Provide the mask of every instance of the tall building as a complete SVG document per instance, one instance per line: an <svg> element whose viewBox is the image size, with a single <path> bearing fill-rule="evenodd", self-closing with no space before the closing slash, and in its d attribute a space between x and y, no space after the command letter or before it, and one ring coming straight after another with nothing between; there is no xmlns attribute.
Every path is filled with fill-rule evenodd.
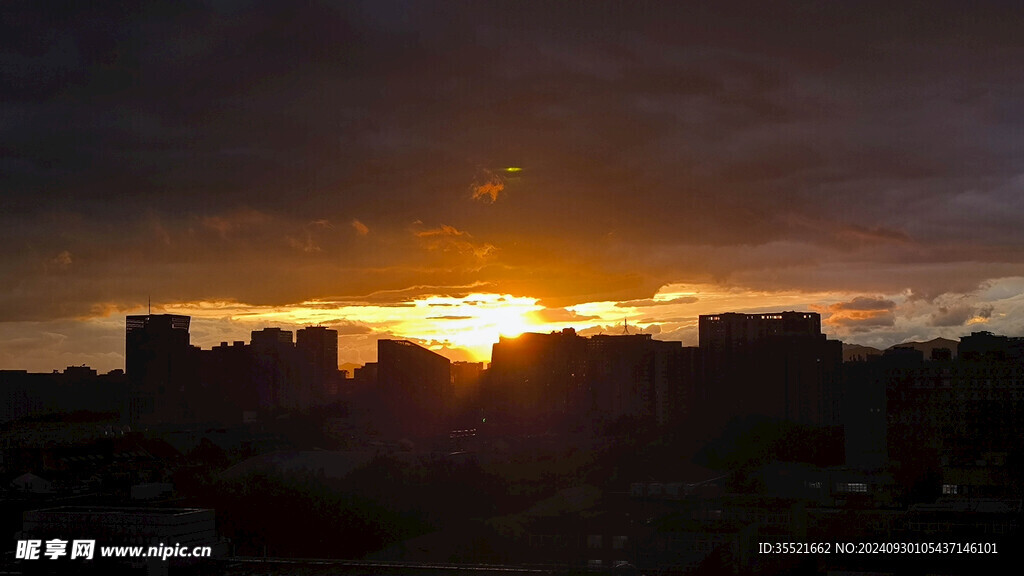
<svg viewBox="0 0 1024 576"><path fill-rule="evenodd" d="M845 386L843 419L848 464L865 468L896 470L904 483L919 483L924 490L929 486L945 495L993 496L1020 498L1024 482L1024 444L1019 425L1024 417L1024 364L1019 353L1024 347L1024 339L977 332L961 338L958 357L926 360L923 351L908 347L895 347L870 361L848 362L844 367Z"/></svg>
<svg viewBox="0 0 1024 576"><path fill-rule="evenodd" d="M526 333L514 338L500 338L493 348L491 365L486 379L489 412L496 425L507 424L527 432L605 424L626 420L638 425L673 425L685 417L690 395L698 374L699 359L693 349L684 348L681 343L655 340L649 334L627 335L601 335L585 338L578 336L572 328L548 334Z"/></svg>
<svg viewBox="0 0 1024 576"><path fill-rule="evenodd" d="M132 422L147 423L170 423L183 422L190 419L187 400L188 388L195 380L196 364L189 333L190 316L164 314L160 315L136 315L126 317L126 371L129 388L129 416Z"/></svg>
<svg viewBox="0 0 1024 576"><path fill-rule="evenodd" d="M467 426L474 425L482 409L481 402L480 388L485 372L485 364L481 362L456 361L451 363L451 374L454 415Z"/></svg>
<svg viewBox="0 0 1024 576"><path fill-rule="evenodd" d="M293 343L292 332L278 328L266 328L251 332L251 344L253 384L256 389L260 410L292 410L301 408L301 395L298 389L295 348Z"/></svg>
<svg viewBox="0 0 1024 576"><path fill-rule="evenodd" d="M101 375L87 366L66 367L63 372L41 373L32 373L22 370L0 370L0 423L27 417L65 415L80 411L103 413L116 413L127 418L125 411L127 403L127 382L122 369Z"/></svg>
<svg viewBox="0 0 1024 576"><path fill-rule="evenodd" d="M307 406L324 403L328 395L328 389L335 385L338 377L338 331L320 326L313 326L298 330L296 334L296 347L299 363L299 373L301 384L300 394L304 396L303 401Z"/></svg>
<svg viewBox="0 0 1024 576"><path fill-rule="evenodd" d="M650 334L630 335L599 335L588 338L585 377L585 387L588 391L590 402L589 409L594 419L610 422L627 418L639 423L667 425L682 418L686 403L685 387L694 383L695 371L693 350L684 348L681 342L654 340Z"/></svg>
<svg viewBox="0 0 1024 576"><path fill-rule="evenodd" d="M391 340L383 339L378 341L377 379L379 390L390 419L385 428L407 435L428 436L446 432L452 403L450 362L447 358L406 340Z"/></svg>
<svg viewBox="0 0 1024 576"><path fill-rule="evenodd" d="M525 333L513 338L502 336L493 346L486 391L489 416L493 424L502 427L512 427L528 432L582 421L586 418L587 392L583 386L587 351L585 339L579 337L571 327L551 334Z"/></svg>
<svg viewBox="0 0 1024 576"><path fill-rule="evenodd" d="M261 408L257 391L253 383L253 357L251 347L243 341L235 341L231 343L223 342L209 350L200 352L201 362L201 374L206 394L203 404L206 409L206 419L229 423L245 422L247 413L251 418Z"/></svg>
<svg viewBox="0 0 1024 576"><path fill-rule="evenodd" d="M971 335L962 337L958 347L958 353L964 360L984 360L1000 362L1007 361L1021 361L1024 357L1024 338L995 335L990 332L984 331L980 332L972 332Z"/></svg>
<svg viewBox="0 0 1024 576"><path fill-rule="evenodd" d="M828 340L821 332L820 314L788 311L762 314L725 313L699 316L699 342L705 373L698 403L705 408L701 411L711 427L720 426L732 418L755 415L766 416L814 426L837 425L842 355L841 341Z"/></svg>

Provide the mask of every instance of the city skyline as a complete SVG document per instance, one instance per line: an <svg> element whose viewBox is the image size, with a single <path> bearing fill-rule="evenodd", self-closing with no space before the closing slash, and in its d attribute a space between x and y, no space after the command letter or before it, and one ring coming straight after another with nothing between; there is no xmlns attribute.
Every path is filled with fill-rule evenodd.
<svg viewBox="0 0 1024 576"><path fill-rule="evenodd" d="M339 336L337 331L322 325L293 325L286 329L276 326L259 325L250 331L248 338L238 339L239 335L215 342L198 342L193 337L194 319L186 315L149 312L145 314L126 316L122 327L122 340L127 329L129 336L136 324L154 319L178 318L185 323L190 347L198 351L207 351L241 346L247 348L255 344L258 336L264 341L268 335L272 340L281 337L293 347L299 346L299 339L290 340L295 333L300 339L303 333L323 332L331 336L331 342ZM518 340L525 335L539 336L563 334L567 332L584 338L626 336L643 336L658 342L696 348L700 346L700 338L693 342L665 339L625 322L617 326L598 327L612 329L607 332L595 329L587 329L578 332L572 325L557 325L550 331L530 330L503 334L491 346ZM824 339L832 335L821 331L821 313L787 310L752 312L723 311L713 314L702 314L699 318L701 324L723 318L747 318L755 322L794 316L815 319L817 329ZM492 354L485 358L461 356L461 351L398 334L373 339L373 345L378 346L381 341L407 341L440 356L453 363L489 365L493 360ZM881 349L853 344L850 358L864 360L866 354L883 354L887 350L920 344L942 346L956 342L939 336L926 342L906 340ZM86 363L73 363L65 366L34 370L23 368L4 368L0 370L46 374L56 374L64 370L80 371L85 368L100 374L127 370L127 363L111 368L93 366ZM378 362L378 355L362 362L353 362L345 358L334 348L327 355L337 358L337 370L349 371L348 378L352 377L351 370L359 366ZM963 334L957 339L994 333L983 330ZM846 347L849 342L829 339ZM329 343L317 346L335 346ZM1003 339L1007 335L996 335Z"/></svg>
<svg viewBox="0 0 1024 576"><path fill-rule="evenodd" d="M389 330L376 332L354 328L360 321L349 319L339 321L323 320L334 311L296 306L284 312L253 313L250 307L232 307L240 315L232 318L221 318L222 308L211 313L202 303L173 306L149 306L135 313L92 319L82 333L104 340L103 349L98 351L95 342L60 339L66 351L50 356L22 358L0 368L36 372L47 372L68 366L87 365L102 372L124 368L123 330L125 316L152 314L189 314L193 321L193 345L207 349L224 342L233 342L254 330L273 328L295 331L310 326L334 327L339 333L339 365L374 362L376 342L380 339L410 339L455 361L489 362L491 347L502 337L514 337L527 332L548 333L572 327L583 335L636 333L651 334L656 340L677 340L688 346L697 346L697 317L686 319L684 328L670 333L661 333L659 322L629 316L626 310L612 309L619 317L581 314L574 317L554 316L547 320L546 309L530 302L534 299L485 294L473 294L463 299L435 297L414 301L407 308L418 309L420 317L404 323L413 327L410 334ZM485 338L472 346L458 346L455 339L430 338L429 313L435 307L454 309L464 305L460 299L485 308L504 299L513 303L493 316L507 321L494 324L493 340ZM823 330L847 344L865 345L882 349L913 341L923 341L938 338L956 339L977 330L1002 333L985 319L973 319L965 324L899 336L890 334L881 339L865 340L867 332L853 333L842 339L829 315L840 321L857 318L859 301L844 304L835 304L826 308L810 304L806 309L823 315ZM741 302L751 298L765 298L764 294L717 295L699 306L688 301L697 297L679 296L652 300L644 306L666 308L679 302L702 315L728 313L766 313L799 308L772 305L732 309L715 307L715 302ZM773 294L768 301L794 302L802 298L800 294ZM397 326L392 306L382 306L376 309ZM306 322L287 321L280 318L295 316L297 310L307 311ZM476 317L457 318L473 324ZM6 360L17 357L8 350Z"/></svg>
<svg viewBox="0 0 1024 576"><path fill-rule="evenodd" d="M624 320L657 338L695 345L699 314L805 309L822 314L823 330L842 341L877 347L985 330L1013 336L1024 334L1024 254L1020 112L1014 104L1020 81L1019 7L942 2L919 6L764 5L753 1L706 6L598 3L575 5L352 3L331 7L216 2L194 6L150 2L132 9L88 5L61 12L30 4L1 8L17 29L0 46L4 66L0 220L0 369L43 371L84 363L103 371L124 366L123 317L152 312L192 316L195 342L205 349L267 325L292 330L315 323L338 331L340 360L360 364L373 358L376 340L404 336L458 360L485 360L498 336L574 327L580 334L618 333Z"/></svg>

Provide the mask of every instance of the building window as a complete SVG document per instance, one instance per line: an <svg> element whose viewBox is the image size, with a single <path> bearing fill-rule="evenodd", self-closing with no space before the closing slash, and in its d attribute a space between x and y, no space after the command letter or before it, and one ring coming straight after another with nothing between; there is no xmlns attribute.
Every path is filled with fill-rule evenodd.
<svg viewBox="0 0 1024 576"><path fill-rule="evenodd" d="M958 494L958 485L952 484L943 484L942 489L942 494L947 495L954 495Z"/></svg>
<svg viewBox="0 0 1024 576"><path fill-rule="evenodd" d="M625 547L627 540L627 536L613 536L612 541L612 545L613 549L617 550L621 550Z"/></svg>
<svg viewBox="0 0 1024 576"><path fill-rule="evenodd" d="M837 484L836 488L838 492L867 493L867 483L849 483L841 482Z"/></svg>
<svg viewBox="0 0 1024 576"><path fill-rule="evenodd" d="M602 539L602 535L587 535L587 547L590 549L597 549L602 548L603 544Z"/></svg>

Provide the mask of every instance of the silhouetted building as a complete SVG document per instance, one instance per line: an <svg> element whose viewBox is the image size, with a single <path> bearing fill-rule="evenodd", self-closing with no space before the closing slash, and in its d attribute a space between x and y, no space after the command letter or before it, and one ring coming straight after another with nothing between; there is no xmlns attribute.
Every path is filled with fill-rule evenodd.
<svg viewBox="0 0 1024 576"><path fill-rule="evenodd" d="M1014 353L1015 339L984 333L975 333L962 339L957 359L926 359L920 350L898 347L888 350L881 359L869 362L851 363L844 367L846 404L844 411L848 462L855 466L879 468L883 465L900 471L905 482L915 482L946 495L1018 495L1020 483L1024 478L1024 443L1019 434L1019 424L1024 418L1024 366Z"/></svg>
<svg viewBox="0 0 1024 576"><path fill-rule="evenodd" d="M892 357L888 356L883 363L882 357L873 357L871 361L845 362L843 369L843 400L842 417L847 465L858 469L877 470L885 468L888 464L888 428L887 417L888 411L886 390L888 377L885 367L892 364Z"/></svg>
<svg viewBox="0 0 1024 576"><path fill-rule="evenodd" d="M267 328L251 332L251 348L253 359L253 384L257 392L260 410L271 411L282 410L293 410L301 408L303 395L299 389L295 348L292 339L292 332L276 328Z"/></svg>
<svg viewBox="0 0 1024 576"><path fill-rule="evenodd" d="M117 370L99 376L94 369L84 366L67 367L63 372L41 373L32 373L22 370L0 370L0 423L25 418L59 415L67 415L77 412L90 412L96 414L107 414L114 418L123 418L128 399L126 379L123 370Z"/></svg>
<svg viewBox="0 0 1024 576"><path fill-rule="evenodd" d="M598 335L588 339L578 336L572 328L549 334L526 333L515 338L502 338L493 346L492 361L487 378L489 410L499 424L506 421L527 431L610 423L626 419L638 425L666 425L679 422L685 418L691 392L699 374L699 358L695 350L682 347L681 342L655 341L650 334L626 335Z"/></svg>
<svg viewBox="0 0 1024 576"><path fill-rule="evenodd" d="M446 432L452 401L450 362L447 358L408 341L383 339L378 341L377 382L391 420L383 426L392 431L409 435L431 435Z"/></svg>
<svg viewBox="0 0 1024 576"><path fill-rule="evenodd" d="M477 415L482 408L481 401L481 385L485 371L483 362L473 362L457 361L451 363L451 372L453 399L454 403L453 409L455 416L467 424L475 424Z"/></svg>
<svg viewBox="0 0 1024 576"><path fill-rule="evenodd" d="M296 349L298 354L302 386L300 390L300 402L306 406L323 404L329 396L328 388L336 388L339 376L338 365L338 331L320 326L298 329L296 336Z"/></svg>
<svg viewBox="0 0 1024 576"><path fill-rule="evenodd" d="M699 347L686 347L676 342L664 342L670 346L661 348L656 358L657 370L665 372L658 375L655 381L657 402L655 408L655 419L660 426L677 426L690 422L693 418L696 407L695 400L703 375L703 365Z"/></svg>
<svg viewBox="0 0 1024 576"><path fill-rule="evenodd" d="M1014 360L1019 361L1024 360L1024 338L995 335L990 332L983 331L981 332L974 332L969 336L961 338L958 350L959 356L966 360L982 360L1003 361Z"/></svg>
<svg viewBox="0 0 1024 576"><path fill-rule="evenodd" d="M640 423L664 425L681 420L685 414L688 393L686 387L695 384L697 375L697 359L694 349L685 349L679 341L655 341L650 334L631 335L596 335L587 340L585 387L589 394L589 410L593 419L611 422L625 418Z"/></svg>
<svg viewBox="0 0 1024 576"><path fill-rule="evenodd" d="M472 389L479 385L482 376L485 370L483 362L477 362L457 361L451 363L451 371L452 381L457 394L464 392L459 389Z"/></svg>
<svg viewBox="0 0 1024 576"><path fill-rule="evenodd" d="M705 377L698 404L704 407L703 414L712 428L720 426L731 418L758 415L782 419L802 424L820 426L838 424L840 397L840 373L842 362L842 344L838 341L827 340L820 330L820 314L805 312L781 312L761 314L726 313L699 316L699 344L703 358Z"/></svg>
<svg viewBox="0 0 1024 576"><path fill-rule="evenodd" d="M493 424L503 428L509 426L527 431L540 431L555 425L560 426L582 421L587 416L588 394L583 385L587 350L585 339L578 337L573 329L569 328L548 334L528 333L512 338L502 336L492 348L492 356L487 381L488 413Z"/></svg>
<svg viewBox="0 0 1024 576"><path fill-rule="evenodd" d="M196 358L190 345L189 328L190 316L164 314L128 316L126 320L126 370L129 386L129 416L132 422L153 423L184 422L190 417L186 397L186 388L196 381Z"/></svg>
<svg viewBox="0 0 1024 576"><path fill-rule="evenodd" d="M208 419L229 423L239 423L245 420L245 414L253 415L261 408L258 391L254 384L254 367L252 349L242 341L235 341L231 343L222 342L208 351L202 351L200 355L206 402L209 406Z"/></svg>
<svg viewBox="0 0 1024 576"><path fill-rule="evenodd" d="M376 362L367 362L362 366L353 370L353 378L354 384L358 386L375 385L378 379L377 374L378 370L378 366Z"/></svg>

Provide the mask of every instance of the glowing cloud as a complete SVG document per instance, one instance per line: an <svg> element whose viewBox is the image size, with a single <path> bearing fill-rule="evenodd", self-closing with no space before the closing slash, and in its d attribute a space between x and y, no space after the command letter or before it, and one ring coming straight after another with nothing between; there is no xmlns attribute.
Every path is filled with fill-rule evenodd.
<svg viewBox="0 0 1024 576"><path fill-rule="evenodd" d="M289 306L269 307L222 301L186 303L164 307L163 312L186 314L198 319L227 320L234 324L243 324L237 328L243 334L248 330L269 325L286 326L352 324L349 318L359 318L360 336L370 331L383 336L398 336L430 344L431 349L460 349L479 361L489 359L492 345L501 336L515 336L528 331L548 331L562 328L562 324L549 325L532 315L543 308L536 299L509 295L473 293L458 297L444 296L422 296L406 302L401 306L347 302L311 301ZM212 346L217 342L196 342L203 346ZM443 315L437 314L439 307L445 311Z"/></svg>
<svg viewBox="0 0 1024 576"><path fill-rule="evenodd" d="M472 235L449 225L442 225L437 228L413 231L413 233L428 250L464 254L471 254L477 258L483 259L488 257L496 250L495 246L489 243L478 243L471 241Z"/></svg>
<svg viewBox="0 0 1024 576"><path fill-rule="evenodd" d="M370 230L364 223L357 219L353 219L351 223L352 227L359 236L365 236L369 234Z"/></svg>
<svg viewBox="0 0 1024 576"><path fill-rule="evenodd" d="M490 203L494 203L505 188L505 183L500 177L494 174L488 174L488 178L482 183L475 182L471 187L472 199L485 201ZM516 172L520 169L510 168L505 171L512 172Z"/></svg>
<svg viewBox="0 0 1024 576"><path fill-rule="evenodd" d="M61 252L51 260L51 263L59 266L64 267L69 266L72 262L72 256L70 252L66 250Z"/></svg>

